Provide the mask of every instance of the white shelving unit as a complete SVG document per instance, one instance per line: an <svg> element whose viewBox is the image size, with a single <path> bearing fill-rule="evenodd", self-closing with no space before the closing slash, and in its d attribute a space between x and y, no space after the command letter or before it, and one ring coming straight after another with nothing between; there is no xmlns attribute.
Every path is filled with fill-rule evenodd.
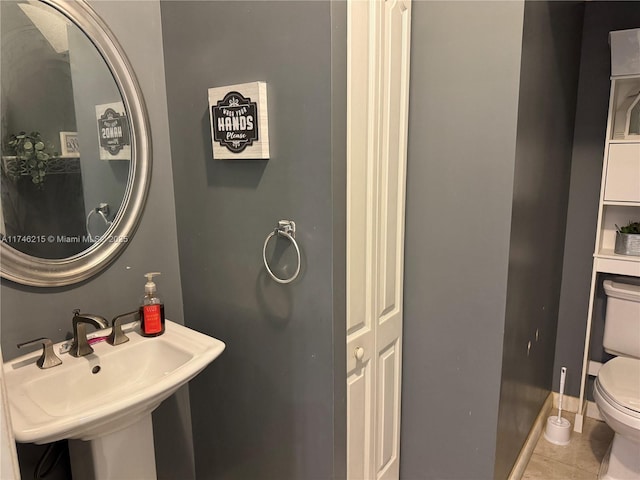
<svg viewBox="0 0 640 480"><path fill-rule="evenodd" d="M575 420L574 430L581 433L586 409L585 393L588 377L596 375L600 364L589 359L594 302L598 285L598 274L603 273L640 277L640 256L619 255L614 253L616 225L625 225L630 221L640 221L640 132L635 131L638 121L635 117L636 100L640 94L640 75L612 77L606 140L605 147L597 228L586 331L579 405Z"/></svg>

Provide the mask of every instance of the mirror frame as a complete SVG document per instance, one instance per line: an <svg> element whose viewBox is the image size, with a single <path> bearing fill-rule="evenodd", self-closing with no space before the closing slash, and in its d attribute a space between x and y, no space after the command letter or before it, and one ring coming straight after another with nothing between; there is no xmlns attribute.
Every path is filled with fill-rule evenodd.
<svg viewBox="0 0 640 480"><path fill-rule="evenodd" d="M114 35L94 10L83 0L39 0L61 13L83 31L98 50L111 72L123 99L131 131L132 154L127 185L122 203L110 227L99 241L86 250L71 257L60 259L45 259L24 254L1 241L0 246L0 276L19 284L42 287L56 287L74 284L90 278L105 268L121 254L131 240L141 218L150 185L152 162L151 135L147 112L141 90L131 65ZM108 241L126 237L127 241Z"/></svg>

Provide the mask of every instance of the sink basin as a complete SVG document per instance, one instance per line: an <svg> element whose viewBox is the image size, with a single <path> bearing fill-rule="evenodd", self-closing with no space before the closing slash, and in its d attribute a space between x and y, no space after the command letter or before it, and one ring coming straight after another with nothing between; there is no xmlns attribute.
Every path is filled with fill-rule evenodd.
<svg viewBox="0 0 640 480"><path fill-rule="evenodd" d="M103 341L93 344L94 353L80 358L58 353L63 342L54 346L55 351L62 360L62 365L44 370L37 367L36 362L41 353L37 351L5 363L4 370L14 432L17 442L47 443L63 439L93 440L130 426L152 411L165 399L190 380L221 354L226 345L221 341L167 320L164 335L152 338L141 337L137 324L124 325L124 330L131 341L114 347ZM107 335L110 329L97 332L97 335Z"/></svg>

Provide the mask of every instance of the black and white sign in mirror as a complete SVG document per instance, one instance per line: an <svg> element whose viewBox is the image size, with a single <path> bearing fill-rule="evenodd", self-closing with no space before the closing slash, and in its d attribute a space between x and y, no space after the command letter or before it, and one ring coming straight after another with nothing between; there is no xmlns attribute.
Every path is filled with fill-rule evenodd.
<svg viewBox="0 0 640 480"><path fill-rule="evenodd" d="M131 156L131 148L130 131L127 116L122 102L115 102L96 106L97 125L101 160L130 160Z"/></svg>

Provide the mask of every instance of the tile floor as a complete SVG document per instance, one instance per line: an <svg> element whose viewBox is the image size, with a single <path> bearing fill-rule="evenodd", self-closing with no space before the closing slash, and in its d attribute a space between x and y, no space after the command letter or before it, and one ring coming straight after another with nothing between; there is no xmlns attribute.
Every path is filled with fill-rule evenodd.
<svg viewBox="0 0 640 480"><path fill-rule="evenodd" d="M541 435L535 449L522 478L524 480L597 480L600 464L613 438L613 431L603 422L586 417L582 434L572 431L569 446L558 446L549 442ZM569 419L573 428L574 422L573 413L563 413L563 417Z"/></svg>

